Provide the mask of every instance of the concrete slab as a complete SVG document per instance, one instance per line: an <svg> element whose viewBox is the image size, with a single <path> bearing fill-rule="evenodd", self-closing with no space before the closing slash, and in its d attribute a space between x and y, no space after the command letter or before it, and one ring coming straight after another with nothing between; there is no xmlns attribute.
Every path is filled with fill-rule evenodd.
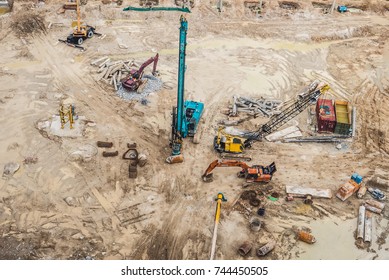
<svg viewBox="0 0 389 280"><path fill-rule="evenodd" d="M318 189L306 187L294 186L286 186L286 193L298 197L303 197L307 195L311 195L312 197L319 198L332 198L332 191L329 189Z"/></svg>
<svg viewBox="0 0 389 280"><path fill-rule="evenodd" d="M299 132L299 128L296 126L291 126L289 127L284 129L273 133L265 137L266 140L269 141L276 141L292 133Z"/></svg>
<svg viewBox="0 0 389 280"><path fill-rule="evenodd" d="M81 116L76 120L74 122L73 127L74 128L70 129L70 124L68 123L65 124L64 129L61 129L61 124L60 117L57 115L53 115L52 118L49 130L49 134L61 137L82 137L82 133L84 129L84 122L81 121L86 118L82 116Z"/></svg>

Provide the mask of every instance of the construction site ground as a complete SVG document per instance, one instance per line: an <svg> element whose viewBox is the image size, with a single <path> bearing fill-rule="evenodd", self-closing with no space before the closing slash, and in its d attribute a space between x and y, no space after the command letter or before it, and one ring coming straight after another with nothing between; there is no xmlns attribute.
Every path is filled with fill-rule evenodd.
<svg viewBox="0 0 389 280"><path fill-rule="evenodd" d="M276 248L262 259L389 259L388 203L382 215L374 215L372 244L357 244L355 237L358 209L362 201L354 196L342 203L339 199L314 199L313 206L304 204L302 199L285 202L285 185L292 185L331 189L334 193L355 171L362 175L367 185L389 192L389 121L389 15L386 8L341 14L323 14L321 10L308 5L296 10L277 8L265 10L260 18L244 8L240 1L230 1L221 14L207 1L200 1L186 17L189 23L185 90L187 99L205 102L205 110L201 124L201 142L196 145L186 138L183 147L184 162L176 165L165 164L165 158L170 155L171 109L176 102L177 88L179 12L123 12L122 8L128 5L137 5L138 1L124 1L122 7L90 0L82 9L82 15L86 22L105 35L102 39L96 36L84 42L85 53L58 42L71 32L71 21L76 17L73 11L57 14L62 1L49 1L37 5L22 1L14 4L13 12L0 16L0 42L2 49L0 60L0 169L11 161L21 165L14 175L0 179L0 259L209 259L217 193L222 192L229 201L223 203L215 259L243 259L236 250L245 241L253 242L255 250L273 238L276 242ZM276 161L277 170L271 183L248 188L280 193L280 200L273 202L263 196L261 203L267 207L260 232L250 231L249 215L257 216L255 207L236 202L243 190L244 180L236 177L237 168L219 168L214 170L214 182L204 183L200 177L211 161L218 158L212 147L219 120L227 118L220 111L227 107L233 96L269 97L285 101L295 97L296 92L316 79L327 82L336 98L349 100L357 109L357 135L339 148L335 143L300 143L257 142L247 152L254 159L249 163L266 165ZM118 98L112 87L96 80L96 69L89 62L106 55L113 60L132 60L141 63L157 53L161 56L158 67L163 86L161 90L148 96L147 105ZM82 132L69 137L56 136L45 128L64 100L75 104ZM137 143L138 151L147 155L148 161L144 167L139 167L137 179L128 179L128 162L120 158L132 141ZM120 156L109 158L102 157L102 149L95 146L98 140L113 142ZM318 241L312 245L297 241L295 229L307 229ZM267 119L257 118L244 123L239 129L254 130ZM291 122L306 130L307 112ZM258 259L254 250L244 259Z"/></svg>

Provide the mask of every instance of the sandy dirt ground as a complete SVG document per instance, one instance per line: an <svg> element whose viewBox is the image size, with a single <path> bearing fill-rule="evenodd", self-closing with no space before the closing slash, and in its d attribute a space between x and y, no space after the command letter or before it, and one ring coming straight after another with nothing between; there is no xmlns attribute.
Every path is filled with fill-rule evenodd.
<svg viewBox="0 0 389 280"><path fill-rule="evenodd" d="M217 13L214 1L198 1L191 14L186 15L189 25L187 51L186 98L204 102L206 107L201 126L201 142L197 146L188 139L183 143L184 164L168 165L164 161L170 154L169 141L172 107L176 101L179 23L180 12L139 13L121 11L124 6L137 5L138 1L125 1L121 7L90 0L82 9L83 19L106 36L102 39L94 37L83 44L87 49L84 53L56 41L70 34L74 11L57 14L61 1L47 1L43 4L20 1L14 5L13 12L0 16L0 42L2 49L0 60L0 169L10 162L21 164L15 175L0 179L0 259L209 259L217 193L222 191L228 200L223 205L216 252L216 259L243 259L236 251L244 241L251 241L256 249L270 240L276 240L276 248L263 259L389 259L389 209L373 217L373 239L371 244L357 244L355 236L358 207L364 201L353 197L345 202L336 199L315 199L312 207L301 200L285 202L285 185L296 185L337 190L355 171L362 175L367 185L389 192L389 122L389 15L383 1L375 5L356 1L360 10L344 14L324 14L318 6L305 1L299 9L285 9L275 1L267 1L263 15L259 17L245 8L241 1L227 0L221 14ZM242 192L243 180L236 177L237 168L219 168L214 171L214 182L204 183L200 177L210 162L218 157L211 146L220 121L226 117L220 111L227 107L233 95L277 98L284 101L295 97L297 92L317 78L331 85L333 96L352 102L357 109L357 135L351 142L345 141L340 150L332 143L285 143L257 142L248 152L253 158L252 163L266 165L276 161L277 171L269 184L248 187L261 193L261 203L267 207L260 232L250 231L249 218L256 215L257 208L240 202L234 205ZM97 80L96 68L90 62L105 55L113 59L133 59L140 64L157 52L161 55L158 67L164 85L161 90L148 96L148 105L120 99L111 87ZM85 116L76 123L82 127L81 136L59 137L45 131L43 126L56 115L61 101L74 102L78 116ZM120 158L128 142L137 142L138 151L148 156L147 166L138 168L138 178L128 179L128 162ZM105 158L95 144L99 140L112 142L120 157ZM312 245L296 240L295 229L305 229L312 232L318 241ZM254 130L267 119L259 118L245 123L240 129ZM304 131L309 131L306 121L308 113L304 112L293 121ZM278 201L272 202L265 197L275 191L282 195ZM253 249L245 259L258 259ZM165 6L171 6L174 1L163 1Z"/></svg>

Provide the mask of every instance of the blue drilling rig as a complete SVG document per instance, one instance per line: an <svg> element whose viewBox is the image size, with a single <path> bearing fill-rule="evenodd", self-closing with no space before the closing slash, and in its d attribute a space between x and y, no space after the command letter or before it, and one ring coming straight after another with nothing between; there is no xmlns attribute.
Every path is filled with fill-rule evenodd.
<svg viewBox="0 0 389 280"><path fill-rule="evenodd" d="M200 119L204 110L204 103L186 100L184 103L184 88L186 64L185 65L186 47L186 38L188 27L188 23L184 16L181 16L180 21L179 55L178 83L177 102L177 106L173 106L172 119L172 131L170 143L172 150L171 156L166 159L166 162L171 163L178 163L183 162L184 158L181 152L183 138L194 136L197 130Z"/></svg>

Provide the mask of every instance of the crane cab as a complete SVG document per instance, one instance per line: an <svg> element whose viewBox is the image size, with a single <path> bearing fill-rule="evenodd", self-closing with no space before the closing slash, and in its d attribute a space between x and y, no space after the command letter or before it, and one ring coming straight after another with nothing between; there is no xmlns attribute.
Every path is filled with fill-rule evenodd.
<svg viewBox="0 0 389 280"><path fill-rule="evenodd" d="M184 120L182 130L182 135L184 138L188 136L193 137L196 133L204 108L204 104L200 102L190 101L188 100L184 102Z"/></svg>

